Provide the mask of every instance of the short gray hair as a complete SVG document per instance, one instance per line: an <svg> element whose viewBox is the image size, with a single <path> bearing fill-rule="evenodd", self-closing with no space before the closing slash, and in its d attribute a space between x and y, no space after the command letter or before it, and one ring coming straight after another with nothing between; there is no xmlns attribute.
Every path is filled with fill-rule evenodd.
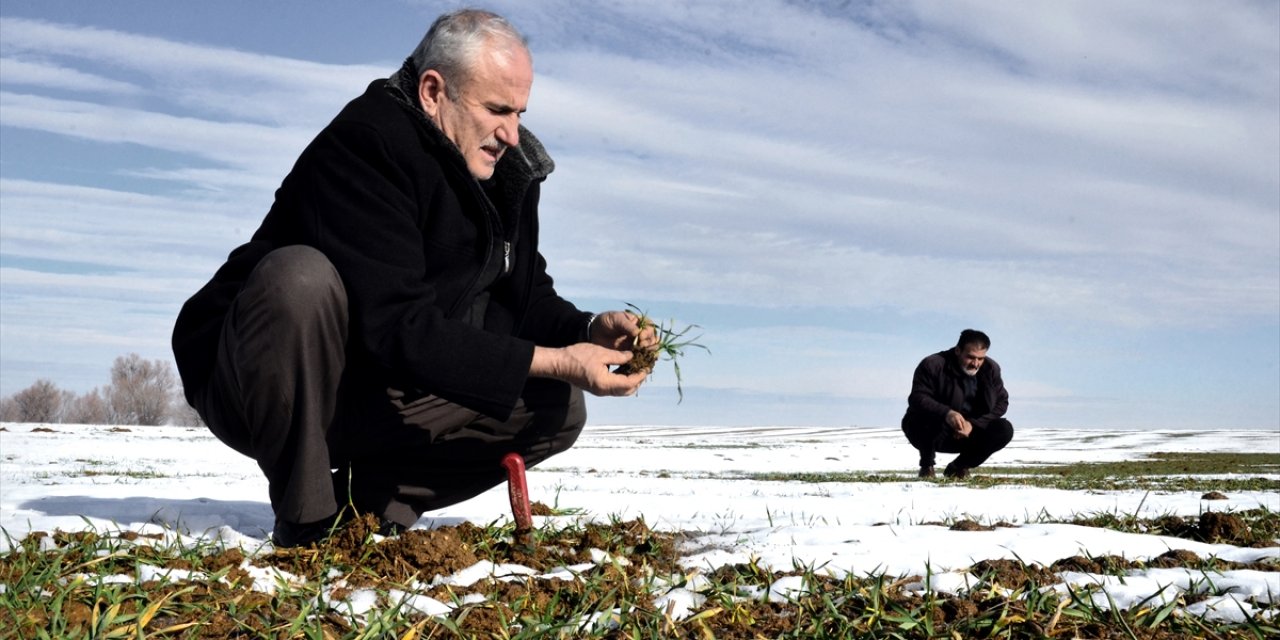
<svg viewBox="0 0 1280 640"><path fill-rule="evenodd" d="M470 80L471 70L482 50L493 41L506 42L505 50L510 50L511 45L517 44L527 52L527 40L517 29L501 16L485 10L475 9L461 9L439 16L411 55L418 76L427 70L436 70L445 80L446 96L456 100L459 88Z"/></svg>

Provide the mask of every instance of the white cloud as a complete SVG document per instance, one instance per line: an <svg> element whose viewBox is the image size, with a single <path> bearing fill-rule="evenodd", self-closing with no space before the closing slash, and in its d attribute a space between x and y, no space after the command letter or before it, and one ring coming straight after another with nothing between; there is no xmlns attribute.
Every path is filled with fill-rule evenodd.
<svg viewBox="0 0 1280 640"><path fill-rule="evenodd" d="M1280 52L1274 29L1280 14L1275 3L1240 3L1227 7L1208 7L1194 0L1111 3L1028 2L1013 4L980 0L947 3L915 2L912 8L930 29L963 42L984 44L1008 57L1023 71L1088 81L1175 89L1194 94L1227 90L1247 94L1275 96L1275 86L1259 85L1258 79L1276 81L1276 69L1272 62Z"/></svg>
<svg viewBox="0 0 1280 640"><path fill-rule="evenodd" d="M26 85L86 92L94 92L124 94L138 94L142 89L131 83L111 79L54 64L11 57L0 57L0 75L7 86Z"/></svg>
<svg viewBox="0 0 1280 640"><path fill-rule="evenodd" d="M89 102L64 100L0 91L0 108L4 109L3 125L11 127L29 129L106 143L128 143L185 154L195 159L210 160L239 167L246 170L278 169L288 165L314 133L242 122L216 122L143 110L113 107Z"/></svg>
<svg viewBox="0 0 1280 640"><path fill-rule="evenodd" d="M240 51L224 47L183 43L157 37L12 17L0 19L0 31L4 35L0 51L7 56L38 56L101 69L117 69L142 75L152 96L174 102L196 113L225 115L250 121L286 125L298 123L311 126L320 125L375 77L388 75L393 69L363 65L333 65Z"/></svg>

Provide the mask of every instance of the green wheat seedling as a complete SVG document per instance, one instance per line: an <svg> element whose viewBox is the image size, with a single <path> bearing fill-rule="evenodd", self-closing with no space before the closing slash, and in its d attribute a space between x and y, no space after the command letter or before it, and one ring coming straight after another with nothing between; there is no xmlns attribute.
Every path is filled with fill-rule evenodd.
<svg viewBox="0 0 1280 640"><path fill-rule="evenodd" d="M637 323L641 331L651 327L655 330L659 341L656 349L646 349L637 345L633 347L631 360L618 368L615 373L626 375L641 371L652 372L659 360L671 361L676 378L678 398L678 403L683 401L682 378L679 361L685 354L685 350L691 348L701 349L710 354L710 349L699 342L701 334L688 338L690 332L701 327L693 324L678 329L674 319L665 324L653 320L650 315L633 304L626 302L626 306L638 317Z"/></svg>

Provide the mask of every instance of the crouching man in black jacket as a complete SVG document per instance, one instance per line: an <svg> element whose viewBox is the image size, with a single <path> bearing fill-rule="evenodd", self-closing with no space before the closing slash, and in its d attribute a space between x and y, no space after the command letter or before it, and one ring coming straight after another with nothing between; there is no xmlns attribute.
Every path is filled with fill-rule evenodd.
<svg viewBox="0 0 1280 640"><path fill-rule="evenodd" d="M935 452L960 453L944 470L945 477L963 478L1011 441L1014 428L1004 417L1008 407L1008 394L1004 386L999 365L985 356L991 344L988 336L979 330L967 329L961 333L956 347L925 357L915 370L906 413L902 420L902 428L910 443L919 451L920 477L934 477Z"/></svg>
<svg viewBox="0 0 1280 640"><path fill-rule="evenodd" d="M220 440L256 461L266 476L276 520L272 538L279 547L316 542L351 510L377 514L386 533L412 525L423 512L466 500L503 481L502 455L517 451L530 466L572 446L585 422L583 391L605 396L631 396L647 376L611 374L611 367L628 361L632 345L656 349L656 337L627 312L585 313L557 294L538 248L539 188L554 166L542 144L520 124L533 82L532 60L523 36L503 18L485 11L462 10L439 17L399 72L374 81L318 134L285 177L260 228L181 309L173 336L174 354L188 400Z"/></svg>

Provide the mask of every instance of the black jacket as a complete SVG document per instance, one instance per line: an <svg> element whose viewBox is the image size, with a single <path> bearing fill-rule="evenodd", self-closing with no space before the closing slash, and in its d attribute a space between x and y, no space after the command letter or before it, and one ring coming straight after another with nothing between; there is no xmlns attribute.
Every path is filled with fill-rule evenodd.
<svg viewBox="0 0 1280 640"><path fill-rule="evenodd" d="M975 428L985 428L992 420L1002 417L1008 409L1008 395L1002 380L1000 367L993 359L987 358L977 374L977 393L969 412L963 412L964 395L962 380L966 375L961 369L953 348L925 357L914 371L911 391L908 398L908 408L903 420L904 425L936 424L940 427L948 412L952 410L961 411Z"/></svg>
<svg viewBox="0 0 1280 640"><path fill-rule="evenodd" d="M251 241L235 250L212 280L183 306L172 337L177 366L189 399L209 379L224 317L232 301L257 262L272 249L295 244L315 246L334 264L344 283L349 301L351 346L356 358L380 369L394 385L429 393L503 420L510 414L526 381L534 346L564 346L580 340L589 315L557 295L538 247L538 207L540 185L555 165L531 133L521 128L519 148L509 148L485 183L473 179L460 152L416 105L417 75L409 61L393 78L372 82L364 94L349 103L303 152L276 193L275 202ZM489 290L483 319L470 319L487 274L502 274Z"/></svg>

